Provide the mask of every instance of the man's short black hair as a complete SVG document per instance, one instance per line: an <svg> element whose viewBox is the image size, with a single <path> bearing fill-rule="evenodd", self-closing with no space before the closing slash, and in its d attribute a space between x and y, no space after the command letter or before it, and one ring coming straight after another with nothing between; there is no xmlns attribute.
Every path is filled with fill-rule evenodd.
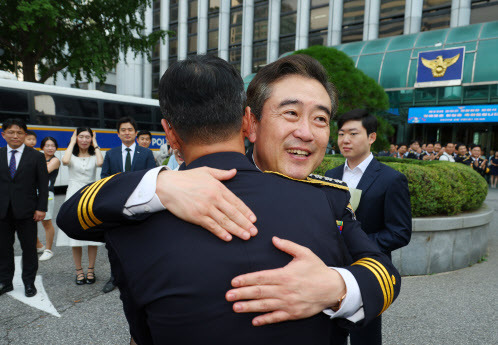
<svg viewBox="0 0 498 345"><path fill-rule="evenodd" d="M482 146L479 144L472 144L471 146L471 150L472 150L477 147L479 147L481 150L482 152Z"/></svg>
<svg viewBox="0 0 498 345"><path fill-rule="evenodd" d="M243 81L237 70L223 59L208 55L197 55L184 60L173 63L162 76L159 87L159 100L162 114L167 121L176 131L182 140L186 143L193 142L205 144L210 144L227 140L240 130L244 113L244 109L246 100Z"/></svg>
<svg viewBox="0 0 498 345"><path fill-rule="evenodd" d="M133 126L135 131L137 131L137 125L135 119L131 118L133 117L126 116L128 117L123 117L118 120L116 129L119 133L120 126L125 123L129 123Z"/></svg>
<svg viewBox="0 0 498 345"><path fill-rule="evenodd" d="M16 118L9 118L2 123L2 130L5 131L11 127L15 125L19 127L25 131L23 132L27 132L28 130L26 125L23 120Z"/></svg>
<svg viewBox="0 0 498 345"><path fill-rule="evenodd" d="M26 131L26 136L31 135L35 137L36 138L37 138L37 134L33 131L29 130Z"/></svg>
<svg viewBox="0 0 498 345"><path fill-rule="evenodd" d="M463 146L467 148L467 146L465 144L461 143L457 143L455 147L457 151L461 146Z"/></svg>
<svg viewBox="0 0 498 345"><path fill-rule="evenodd" d="M414 144L414 143L418 143L420 146L420 141L416 139L410 141L410 146Z"/></svg>
<svg viewBox="0 0 498 345"><path fill-rule="evenodd" d="M449 141L450 142L445 142L443 147L445 147L449 144L453 144L453 142Z"/></svg>
<svg viewBox="0 0 498 345"><path fill-rule="evenodd" d="M137 138L138 138L142 135L148 135L151 141L152 139L152 135L150 131L146 130L140 130L137 134Z"/></svg>
<svg viewBox="0 0 498 345"><path fill-rule="evenodd" d="M347 112L340 116L337 122L338 130L340 130L346 122L351 121L361 121L362 125L366 130L368 136L369 135L377 131L378 122L376 117L368 112L367 110L363 109L356 109L351 111Z"/></svg>
<svg viewBox="0 0 498 345"><path fill-rule="evenodd" d="M441 145L441 142L437 141L433 144L435 145L437 144Z"/></svg>
<svg viewBox="0 0 498 345"><path fill-rule="evenodd" d="M400 147L404 146L408 148L408 145L405 143L400 143L399 145L398 143L398 148L402 148Z"/></svg>

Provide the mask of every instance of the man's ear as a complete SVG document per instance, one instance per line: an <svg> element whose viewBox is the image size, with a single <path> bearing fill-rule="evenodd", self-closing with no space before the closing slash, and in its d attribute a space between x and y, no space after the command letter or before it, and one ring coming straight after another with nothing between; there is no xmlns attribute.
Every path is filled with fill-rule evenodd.
<svg viewBox="0 0 498 345"><path fill-rule="evenodd" d="M245 135L251 143L255 143L257 136L256 131L259 124L259 123L256 118L256 116L252 112L250 107L245 107L244 121L248 121L247 126L247 130L243 131Z"/></svg>
<svg viewBox="0 0 498 345"><path fill-rule="evenodd" d="M165 132L166 137L169 144L171 148L180 150L180 146L181 141L176 132L167 121L164 117L161 121L161 124Z"/></svg>
<svg viewBox="0 0 498 345"><path fill-rule="evenodd" d="M376 140L376 132L371 132L373 133L370 133L368 140L369 140L369 144L372 145Z"/></svg>

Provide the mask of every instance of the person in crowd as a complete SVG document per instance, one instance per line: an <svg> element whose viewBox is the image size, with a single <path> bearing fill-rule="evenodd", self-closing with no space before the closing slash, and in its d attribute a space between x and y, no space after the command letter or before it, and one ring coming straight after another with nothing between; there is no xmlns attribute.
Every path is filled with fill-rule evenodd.
<svg viewBox="0 0 498 345"><path fill-rule="evenodd" d="M32 297L36 295L35 279L38 267L38 259L36 247L37 229L37 222L43 220L47 211L48 191L48 176L47 165L42 154L24 143L27 130L25 123L19 119L7 119L2 124L2 135L8 146L0 148L0 295L13 290L12 283L15 269L14 258L14 244L16 231L22 250L22 278L26 297Z"/></svg>
<svg viewBox="0 0 498 345"><path fill-rule="evenodd" d="M484 177L486 175L490 172L490 170L487 164L487 159L483 159L481 156L482 154L482 150L480 145L474 144L471 148L471 155L470 160L472 161L470 166L482 176Z"/></svg>
<svg viewBox="0 0 498 345"><path fill-rule="evenodd" d="M410 143L410 148L408 152L404 154L405 159L406 158L415 159L420 159L420 151L421 153L420 146L420 142L417 140L412 140Z"/></svg>
<svg viewBox="0 0 498 345"><path fill-rule="evenodd" d="M97 142L95 133L90 128L84 127L80 127L75 130L72 136L69 144L62 158L62 164L68 167L68 186L65 200L67 200L82 187L95 181L97 168L103 165L103 157ZM68 237L63 231L59 229L56 246L68 246L72 247L73 258L76 270L76 276L75 281L76 285L93 284L97 278L94 270L98 247L103 243L90 241L79 241ZM82 267L82 247L88 246L88 268L86 277ZM92 212L90 209L88 216L86 209L83 216L92 218Z"/></svg>
<svg viewBox="0 0 498 345"><path fill-rule="evenodd" d="M391 157L398 157L397 147L398 146L394 144L390 144L390 147L388 156Z"/></svg>
<svg viewBox="0 0 498 345"><path fill-rule="evenodd" d="M455 147L456 154L455 158L455 162L462 163L468 165L472 164L471 163L470 157L468 153L466 145L462 143L457 143Z"/></svg>
<svg viewBox="0 0 498 345"><path fill-rule="evenodd" d="M377 161L371 153L371 146L376 141L377 119L366 110L357 109L342 115L337 122L338 128L338 142L341 153L346 159L346 163L326 172L325 176L342 180L347 183L348 187L362 190L360 203L355 213L364 230L372 241L380 248L382 252L391 257L391 252L407 245L410 241L412 229L412 223L410 197L407 178L401 173ZM351 345L364 344L382 344L382 326L380 315L364 328L351 331ZM418 149L413 144L412 149Z"/></svg>
<svg viewBox="0 0 498 345"><path fill-rule="evenodd" d="M444 152L440 155L439 160L440 161L444 161L455 162L455 160L453 154L455 150L455 147L453 143L449 142L444 144Z"/></svg>
<svg viewBox="0 0 498 345"><path fill-rule="evenodd" d="M270 170L288 174L295 179L306 177L319 165L324 155L329 134L329 126L321 120L333 115L334 109L329 116L323 112L331 101L333 110L338 99L332 93L326 102L323 92L330 92L325 71L314 59L304 56L292 56L268 65L260 71L250 84L248 91L248 103L251 108L246 108L246 117L250 111L251 122L256 126L256 130L248 137L255 143L254 150L247 153L247 157L261 170ZM227 292L227 299L231 301L262 298L261 303L265 304L278 299L282 309L278 318L272 313L258 316L252 323L260 325L290 320L288 311L292 310L293 319L309 316L305 310L321 311L312 301L320 296L310 297L316 293L322 295L326 291L314 288L318 285L323 286L326 281L323 275L314 276L315 269L298 269L292 264L278 270L280 278L275 282L274 271L257 272L241 278L249 285L256 285L254 275L263 275L266 282L271 285L258 287L268 296L245 295L243 299L238 289ZM188 193L187 200L174 202L172 198L184 195L186 183L179 175L186 176L187 172L180 171L176 176L174 172L158 174L156 191L168 210L184 219L202 225L224 240L230 240L226 232L205 225L194 212L193 206L200 204L194 194ZM96 197L94 205L102 203L113 207L97 215L102 223L94 230L98 231L111 222L122 220L123 208L125 214L136 206L123 204L129 197L129 192L110 200L110 191L127 186L132 192L138 183L125 180L131 180L131 175L118 175L104 185ZM75 195L71 201L64 204L58 218L58 225L77 236L91 236L92 231L83 231L75 216L80 195ZM340 228L353 260L359 260L358 243L371 243L370 241L362 242L366 235L361 229L356 229L351 222L345 219L352 216L351 210L346 208L344 212L344 229ZM365 322L379 314L373 313L371 296L366 296L378 291L379 285L376 283L367 288L360 288L362 295L366 294L363 300ZM338 188L328 190L327 198L335 213L340 212L342 203L348 204L349 195L344 199ZM310 157L304 159L296 152L289 156L285 141L293 141L309 147ZM278 289L294 289L298 280L299 287L296 294L309 297L303 299L303 303L293 303L287 294L276 293L270 286L281 285ZM255 303L240 302L234 305L234 310L243 313L259 312L264 311L255 309ZM345 186L342 182L322 177L318 185L327 186L338 185ZM387 262L378 257L373 266L382 261L385 272L392 272L392 263L384 256ZM194 189L208 185L196 175L195 179L192 171ZM224 188L220 183L221 189L215 188L222 200L229 200ZM278 120L268 112L281 103ZM240 234L230 229L231 233L245 239L249 239L249 233ZM187 212L182 215L177 206L187 206ZM295 256L301 262L307 262L310 257ZM172 180L162 180L172 178L176 181L184 181L176 188ZM240 222L228 215L233 212L228 212L225 219L230 218L235 222ZM238 203L234 200L230 200L227 207ZM361 284L366 283L366 278L375 278L367 274ZM313 267L319 265L317 261L308 263ZM250 291L250 286L241 289L246 293ZM396 294L396 289L400 287L396 283L392 285ZM156 181L156 177L152 174L149 181ZM290 93L294 102L287 102ZM163 126L166 130L170 125L165 122ZM201 190L202 196L209 194ZM247 211L239 210L244 216ZM210 171L211 176L215 176L214 171ZM222 179L233 177L224 175ZM148 186L148 181L140 182ZM143 201L150 200L147 195ZM302 131L302 127L310 129ZM217 217L211 219L216 222ZM167 185L166 189L160 187ZM348 291L354 291L348 287ZM276 309L266 310L270 312Z"/></svg>
<svg viewBox="0 0 498 345"><path fill-rule="evenodd" d="M494 150L490 150L488 160L488 165L491 165L491 159L495 156L495 152Z"/></svg>
<svg viewBox="0 0 498 345"><path fill-rule="evenodd" d="M442 147L441 142L435 142L434 145L434 151L436 156L438 155Z"/></svg>
<svg viewBox="0 0 498 345"><path fill-rule="evenodd" d="M117 121L117 133L122 145L108 151L105 157L101 172L101 178L105 178L120 172L128 172L148 169L156 167L156 163L152 151L148 149L137 145L135 141L137 134L137 125L135 120L130 117L123 117ZM115 289L114 279L111 271L111 276L107 283L103 286L103 292L107 293Z"/></svg>
<svg viewBox="0 0 498 345"><path fill-rule="evenodd" d="M498 151L492 151L494 152L494 156L490 158L490 167L489 165L490 170L491 180L490 180L492 189L493 188L496 188L498 180Z"/></svg>
<svg viewBox="0 0 498 345"><path fill-rule="evenodd" d="M172 170L179 170L179 168L184 161L179 150L178 149L174 149L173 151L173 155L171 156L169 161L167 165L167 167L171 169ZM175 162L170 164L170 163L173 159Z"/></svg>
<svg viewBox="0 0 498 345"><path fill-rule="evenodd" d="M139 146L143 147L148 149L150 147L152 140L152 134L147 130L142 130L137 133L137 142Z"/></svg>
<svg viewBox="0 0 498 345"><path fill-rule="evenodd" d="M406 154L408 149L408 145L403 143L400 143L398 147L398 151L397 158L405 158L405 154Z"/></svg>
<svg viewBox="0 0 498 345"><path fill-rule="evenodd" d="M28 130L27 129L24 143L25 145L34 149L37 143L37 135L34 131Z"/></svg>
<svg viewBox="0 0 498 345"><path fill-rule="evenodd" d="M431 160L429 161L435 160L436 156L434 149L434 144L432 143L428 143L426 146L426 151L422 156L421 158L424 160Z"/></svg>
<svg viewBox="0 0 498 345"><path fill-rule="evenodd" d="M45 217L42 221L42 224L45 230L46 238L46 246L42 244L38 241L37 248L41 247L45 249L39 259L41 261L45 261L50 259L54 256L52 249L55 231L52 223L53 213L54 211L55 183L59 170L60 160L54 155L58 148L57 140L50 136L43 139L40 144L40 148L44 154L47 166L49 180L48 187L49 192L47 212Z"/></svg>
<svg viewBox="0 0 498 345"><path fill-rule="evenodd" d="M423 143L420 148L421 148L421 153L425 153L426 151L427 144L425 143Z"/></svg>

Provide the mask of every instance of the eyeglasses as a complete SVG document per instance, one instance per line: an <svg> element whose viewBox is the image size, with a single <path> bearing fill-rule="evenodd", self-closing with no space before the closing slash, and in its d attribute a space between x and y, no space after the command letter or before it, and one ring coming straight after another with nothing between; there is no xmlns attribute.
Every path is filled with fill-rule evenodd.
<svg viewBox="0 0 498 345"><path fill-rule="evenodd" d="M25 132L23 131L16 131L12 130L8 130L4 132L7 135L12 136L16 135L21 136L25 135Z"/></svg>

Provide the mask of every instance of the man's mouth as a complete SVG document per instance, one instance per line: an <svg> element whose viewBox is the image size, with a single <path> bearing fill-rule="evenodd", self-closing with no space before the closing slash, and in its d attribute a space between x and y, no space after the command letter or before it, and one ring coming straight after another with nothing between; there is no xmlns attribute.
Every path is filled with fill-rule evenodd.
<svg viewBox="0 0 498 345"><path fill-rule="evenodd" d="M287 151L288 153L302 157L306 157L310 155L310 153L306 151L295 149L288 149Z"/></svg>

